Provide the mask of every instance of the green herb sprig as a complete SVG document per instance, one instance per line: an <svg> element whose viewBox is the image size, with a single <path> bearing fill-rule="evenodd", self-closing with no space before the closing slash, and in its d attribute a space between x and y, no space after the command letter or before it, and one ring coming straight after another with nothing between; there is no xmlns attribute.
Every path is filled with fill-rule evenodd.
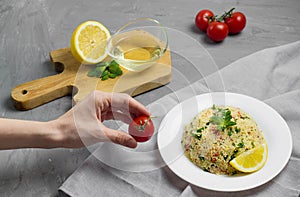
<svg viewBox="0 0 300 197"><path fill-rule="evenodd" d="M217 125L217 129L223 131L227 128L231 126L237 125L235 124L237 123L231 120L232 118L231 111L228 109L226 109L222 114L221 116L212 116L210 120L211 123Z"/></svg>
<svg viewBox="0 0 300 197"><path fill-rule="evenodd" d="M110 62L101 62L99 63L89 71L87 75L90 77L94 77L101 78L102 81L106 80L110 78L114 79L115 78L118 76L122 75L123 73L118 63L114 60Z"/></svg>

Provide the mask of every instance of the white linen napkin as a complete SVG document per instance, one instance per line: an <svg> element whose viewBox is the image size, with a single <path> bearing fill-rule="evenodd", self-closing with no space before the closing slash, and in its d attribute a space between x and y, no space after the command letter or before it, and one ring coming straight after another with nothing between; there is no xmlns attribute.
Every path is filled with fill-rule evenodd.
<svg viewBox="0 0 300 197"><path fill-rule="evenodd" d="M183 98L188 98L196 94L200 94L212 91L221 91L219 85L215 88L212 83L209 90L206 86L205 81L213 80L221 74L224 82L225 91L239 93L251 96L259 99L267 103L280 113L287 122L291 131L293 139L293 149L291 158L287 165L281 173L272 180L261 186L250 190L232 193L218 192L208 190L194 186L176 176L167 166L147 172L127 172L113 168L101 162L92 155L67 179L59 189L63 192L73 197L98 196L179 196L185 197L200 196L298 196L300 192L300 89L300 41L286 45L263 50L238 60L224 68L218 72L210 75L203 80L199 80L190 86L168 95L150 104L149 107L161 106L165 109L158 114L162 116L178 103L178 95ZM154 158L150 156L141 159L142 163L149 163L149 165L160 165L161 158ZM127 164L134 165L134 162L127 161ZM157 146L154 139L152 145ZM124 160L127 154L123 154ZM122 155L116 153L117 157ZM159 123L160 120L155 120Z"/></svg>

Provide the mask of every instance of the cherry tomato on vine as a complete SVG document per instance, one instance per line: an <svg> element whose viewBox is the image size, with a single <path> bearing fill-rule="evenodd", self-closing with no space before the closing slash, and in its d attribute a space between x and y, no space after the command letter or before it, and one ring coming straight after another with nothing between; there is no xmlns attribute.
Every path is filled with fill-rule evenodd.
<svg viewBox="0 0 300 197"><path fill-rule="evenodd" d="M229 31L228 28L228 27L225 23L216 21L209 23L207 30L207 34L210 39L216 42L220 42L224 40L227 36Z"/></svg>
<svg viewBox="0 0 300 197"><path fill-rule="evenodd" d="M143 115L133 119L129 126L129 134L138 142L144 142L149 140L152 136L154 132L154 127L151 117L145 116Z"/></svg>
<svg viewBox="0 0 300 197"><path fill-rule="evenodd" d="M208 27L209 19L210 17L214 17L214 15L212 11L206 9L204 10L199 11L197 15L196 14L195 22L196 26L202 31L206 31L207 27Z"/></svg>
<svg viewBox="0 0 300 197"><path fill-rule="evenodd" d="M234 12L230 17L226 17L225 20L225 22L228 26L230 35L231 34L235 34L239 33L243 30L246 25L246 18L244 14L240 12Z"/></svg>

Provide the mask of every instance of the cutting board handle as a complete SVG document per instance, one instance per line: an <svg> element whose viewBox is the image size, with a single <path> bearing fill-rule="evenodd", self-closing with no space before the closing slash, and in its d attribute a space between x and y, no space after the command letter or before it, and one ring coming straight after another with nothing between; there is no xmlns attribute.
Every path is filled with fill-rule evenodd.
<svg viewBox="0 0 300 197"><path fill-rule="evenodd" d="M63 74L65 73L61 73L56 75L39 79L34 80L17 86L11 91L11 96L15 103L15 107L20 110L28 110L61 97L71 94L73 89L72 82L73 78L68 75Z"/></svg>
<svg viewBox="0 0 300 197"><path fill-rule="evenodd" d="M131 73L123 68L123 75L114 79L111 79L103 81L98 78L92 77L87 77L87 74L93 65L83 65L74 58L69 48L64 48L56 50L50 52L50 59L53 64L56 71L61 74L39 79L16 86L11 92L11 96L15 103L15 107L20 110L28 110L61 97L68 95L73 93L73 100L75 103L79 102L87 96L92 91L97 89L106 92L120 92L127 93L133 96L153 89L170 82L171 80L171 60L170 51L168 50L156 64L150 68L145 70L141 73L137 74Z"/></svg>

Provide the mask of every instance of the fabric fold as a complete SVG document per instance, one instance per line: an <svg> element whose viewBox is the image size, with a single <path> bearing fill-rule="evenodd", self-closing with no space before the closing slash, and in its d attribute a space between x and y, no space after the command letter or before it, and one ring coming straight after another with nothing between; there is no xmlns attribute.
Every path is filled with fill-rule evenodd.
<svg viewBox="0 0 300 197"><path fill-rule="evenodd" d="M222 91L217 87L213 87L211 82L216 78L216 75L221 75L224 83L225 91L248 95L264 101L280 113L289 126L292 133L293 141L293 149L291 158L287 165L281 173L272 180L261 186L250 190L232 193L216 192L193 186L178 177L166 166L152 171L135 173L122 171L108 166L100 162L92 155L68 178L60 188L60 190L71 196L98 196L104 194L110 196L213 196L298 196L300 192L300 132L298 132L300 125L300 74L299 70L300 54L300 41L286 45L263 50L238 60L219 71L208 76L182 89L165 96L149 105L148 107L163 106L164 108L160 115L164 115L180 101L202 93L217 91ZM210 81L210 89L207 88L206 81ZM155 122L160 125L161 118ZM153 146L157 145L154 139Z"/></svg>

